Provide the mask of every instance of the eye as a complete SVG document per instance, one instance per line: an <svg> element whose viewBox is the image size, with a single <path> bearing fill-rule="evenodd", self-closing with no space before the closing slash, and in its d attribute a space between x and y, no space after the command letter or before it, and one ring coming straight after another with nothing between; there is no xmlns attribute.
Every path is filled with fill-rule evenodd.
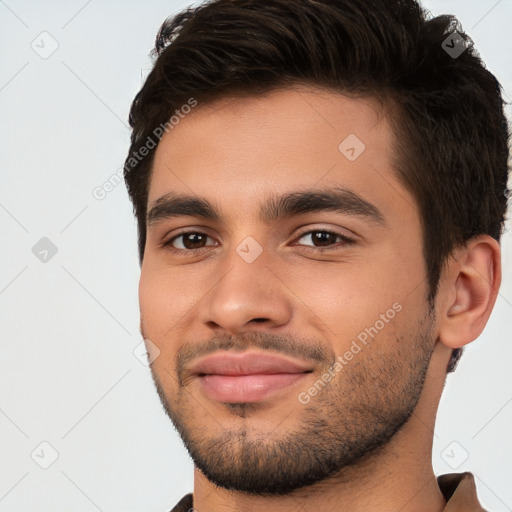
<svg viewBox="0 0 512 512"><path fill-rule="evenodd" d="M338 249L341 245L351 245L356 243L354 240L340 233L323 229L317 229L308 231L301 234L296 240L300 241L309 238L313 245L294 243L291 245L303 245L319 252ZM167 248L173 252L184 254L193 254L197 251L213 246L218 246L217 242L211 245L205 245L208 239L214 240L203 232L191 231L187 231L175 235L161 245Z"/></svg>
<svg viewBox="0 0 512 512"><path fill-rule="evenodd" d="M339 244L336 244L336 240L341 241L343 245L351 245L355 243L355 240L348 237L340 233L335 232L322 229L317 229L302 233L297 240L307 239L308 237L313 243L312 248L321 252L328 250L333 250L339 248ZM293 245L298 245L294 243Z"/></svg>
<svg viewBox="0 0 512 512"><path fill-rule="evenodd" d="M209 236L204 233L192 231L190 232L183 232L174 236L162 244L166 247L175 252L189 252L209 247L204 245Z"/></svg>

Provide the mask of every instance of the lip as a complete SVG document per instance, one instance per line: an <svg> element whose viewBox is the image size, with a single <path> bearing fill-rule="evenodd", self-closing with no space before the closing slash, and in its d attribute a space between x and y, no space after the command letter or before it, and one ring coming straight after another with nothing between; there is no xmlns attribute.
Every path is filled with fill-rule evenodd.
<svg viewBox="0 0 512 512"><path fill-rule="evenodd" d="M264 400L273 394L290 386L300 380L313 371L312 365L308 362L254 351L238 353L224 351L216 353L201 359L192 366L191 370L199 379L202 390L209 398L218 401L232 403L255 402Z"/></svg>
<svg viewBox="0 0 512 512"><path fill-rule="evenodd" d="M247 351L242 353L238 353L223 351L203 358L196 362L191 368L191 372L197 375L205 375L209 374L228 375L235 376L240 375L263 374L290 373L298 373L309 372L314 369L309 362L287 358L281 356L252 351Z"/></svg>

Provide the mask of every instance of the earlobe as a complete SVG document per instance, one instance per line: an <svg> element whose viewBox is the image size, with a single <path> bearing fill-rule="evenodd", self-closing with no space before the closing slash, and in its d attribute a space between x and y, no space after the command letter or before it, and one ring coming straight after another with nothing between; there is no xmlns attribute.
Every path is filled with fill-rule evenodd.
<svg viewBox="0 0 512 512"><path fill-rule="evenodd" d="M449 260L439 288L439 293L444 293L443 308L438 314L439 322L439 337L441 342L451 348L459 348L476 339L482 332L493 309L501 282L501 255L499 243L489 235L480 235L471 239L461 248L455 251L454 258Z"/></svg>

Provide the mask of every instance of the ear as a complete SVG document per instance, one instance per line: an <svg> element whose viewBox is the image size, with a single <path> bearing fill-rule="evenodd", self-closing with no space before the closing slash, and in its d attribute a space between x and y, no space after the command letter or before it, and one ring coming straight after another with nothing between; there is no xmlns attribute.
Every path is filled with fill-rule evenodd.
<svg viewBox="0 0 512 512"><path fill-rule="evenodd" d="M451 348L459 348L476 339L482 332L489 318L496 300L501 282L501 253L499 243L488 235L479 235L468 240L464 246L454 251L453 257L448 259L439 289L441 306L438 311L439 329L439 339L445 345Z"/></svg>

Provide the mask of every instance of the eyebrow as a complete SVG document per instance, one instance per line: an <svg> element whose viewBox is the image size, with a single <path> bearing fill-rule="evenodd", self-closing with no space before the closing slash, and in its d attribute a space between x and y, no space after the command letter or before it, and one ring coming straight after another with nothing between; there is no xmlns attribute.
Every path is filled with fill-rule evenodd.
<svg viewBox="0 0 512 512"><path fill-rule="evenodd" d="M356 216L382 226L386 225L384 216L378 208L351 190L343 187L292 192L280 196L273 194L265 202L260 204L259 220L267 224L289 217L315 212L330 211L348 215ZM169 193L154 201L148 213L146 219L149 227L164 220L182 216L193 216L215 221L222 221L220 209L206 199L201 197Z"/></svg>

